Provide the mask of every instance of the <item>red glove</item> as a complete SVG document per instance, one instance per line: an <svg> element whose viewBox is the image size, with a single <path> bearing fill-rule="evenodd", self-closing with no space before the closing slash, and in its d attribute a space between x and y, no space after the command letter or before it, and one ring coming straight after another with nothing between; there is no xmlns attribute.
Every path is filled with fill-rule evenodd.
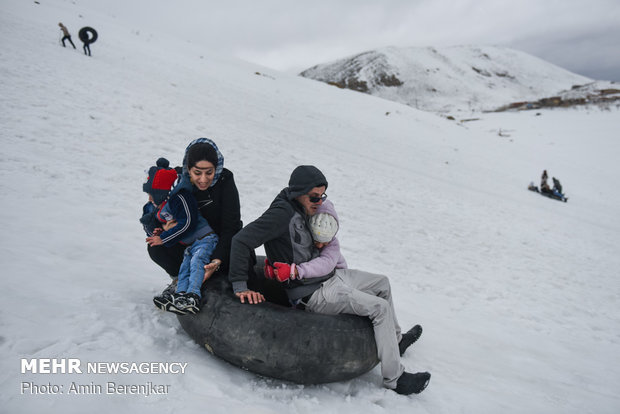
<svg viewBox="0 0 620 414"><path fill-rule="evenodd" d="M295 279L295 265L294 263L290 265L285 263L275 262L273 265L275 269L275 275L277 280L281 282L286 281L290 279Z"/></svg>
<svg viewBox="0 0 620 414"><path fill-rule="evenodd" d="M268 259L266 258L264 261L264 274L265 278L269 279L273 279L275 278L275 274L274 269L270 264Z"/></svg>

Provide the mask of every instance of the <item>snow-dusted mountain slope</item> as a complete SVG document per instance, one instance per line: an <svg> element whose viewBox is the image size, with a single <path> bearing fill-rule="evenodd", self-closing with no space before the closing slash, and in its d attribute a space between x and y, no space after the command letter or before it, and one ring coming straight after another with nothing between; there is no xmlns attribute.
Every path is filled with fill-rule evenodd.
<svg viewBox="0 0 620 414"><path fill-rule="evenodd" d="M301 72L302 76L355 90L398 102L423 110L443 112L481 110L492 110L512 102L538 99L552 95L576 85L588 83L591 79L575 74L526 53L504 47L482 46L457 46L440 48L403 48L389 47L370 51L329 63L318 65Z"/></svg>
<svg viewBox="0 0 620 414"><path fill-rule="evenodd" d="M579 110L476 114L477 121L457 122L401 104L308 80L212 53L162 30L153 34L125 15L121 2L92 0L2 0L0 19L0 184L2 215L0 246L2 301L0 313L0 407L1 413L184 413L233 414L250 412L316 414L458 413L613 414L620 412L620 277L620 217L618 111ZM314 386L300 386L259 377L218 360L185 334L175 317L155 309L151 298L167 284L167 275L149 259L139 218L146 196L142 191L146 171L160 155L179 165L187 142L201 136L213 137L225 156L225 166L233 171L240 194L242 219L246 224L258 217L288 181L290 172L299 164L316 164L329 179L328 195L339 211L341 248L349 266L390 276L397 314L403 328L421 322L425 333L402 360L408 371L427 370L433 374L430 386L419 396L404 397L382 388L379 368L350 381ZM185 373L21 373L21 358L76 358L85 363L187 362ZM543 168L561 180L570 201L562 204L526 190L529 180L537 181ZM166 385L166 395L108 392L107 383L127 386ZM89 58L81 52L77 32L83 25L95 28L100 35ZM59 20L71 30L78 50L59 46ZM72 384L83 386L82 393L70 393ZM157 1L152 1L151 13L158 13Z"/></svg>

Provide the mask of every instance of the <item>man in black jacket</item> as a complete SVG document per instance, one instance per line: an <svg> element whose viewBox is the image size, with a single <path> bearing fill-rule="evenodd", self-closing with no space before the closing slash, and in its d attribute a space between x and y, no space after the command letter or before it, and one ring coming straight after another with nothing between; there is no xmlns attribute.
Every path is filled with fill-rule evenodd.
<svg viewBox="0 0 620 414"><path fill-rule="evenodd" d="M327 181L323 174L315 166L299 166L292 173L288 187L282 190L262 216L248 225L233 237L231 248L229 278L233 285L233 290L242 302L257 303L265 300L261 294L248 289L247 282L251 263L248 259L256 247L264 245L267 256L271 262L296 263L304 263L318 256L318 251L313 248L313 239L307 224L307 218L313 214L326 196ZM321 282L332 276L333 272L323 277L313 278L311 284L303 284L299 281L290 284L286 294L292 302L312 294L319 287Z"/></svg>
<svg viewBox="0 0 620 414"><path fill-rule="evenodd" d="M286 291L289 301L293 304L301 304L311 310L329 314L350 313L370 317L373 323L377 347L385 386L401 394L419 393L425 388L431 378L427 372L413 374L405 372L399 356L421 335L421 327L417 325L402 336L394 315L388 279L384 276L348 269L333 269L329 274L310 278L287 280ZM298 264L307 262L319 256L319 250L314 248L312 234L308 225L309 218L315 214L318 208L326 198L327 180L320 170L313 166L298 166L291 175L288 187L282 190L262 216L249 224L233 237L231 248L229 278L232 283L234 292L242 303L256 304L266 300L261 293L249 289L247 284L252 262L251 258L255 248L264 245L269 262L293 263ZM338 300L327 303L319 297L318 289L343 292ZM354 287L356 283L348 284L348 280L369 281L368 286L375 285L381 293L364 292Z"/></svg>

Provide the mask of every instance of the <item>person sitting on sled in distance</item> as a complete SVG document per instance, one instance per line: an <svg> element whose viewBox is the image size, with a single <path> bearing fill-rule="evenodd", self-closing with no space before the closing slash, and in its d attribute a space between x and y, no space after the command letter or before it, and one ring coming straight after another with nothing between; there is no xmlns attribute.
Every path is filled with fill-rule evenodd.
<svg viewBox="0 0 620 414"><path fill-rule="evenodd" d="M551 189L547 181L548 179L547 171L545 170L544 170L541 177L541 182L540 191L543 193L551 193Z"/></svg>
<svg viewBox="0 0 620 414"><path fill-rule="evenodd" d="M168 168L169 163L165 158L160 158L155 166L150 168L148 178L143 187L143 191L149 194L149 201L154 207L145 206L143 210L145 214L141 220L149 236L146 241L151 247L160 245L173 246L177 243L187 246L184 253L184 257L178 272L178 280L175 293L156 296L153 300L156 306L161 309L179 314L198 313L201 305L201 287L205 276L204 266L210 263L211 256L218 242L218 238L205 218L199 214L197 202L191 191L191 182L182 179L169 193L172 178L177 176L176 170ZM161 226L157 227L154 222L160 222ZM194 168L189 171L191 178Z"/></svg>
<svg viewBox="0 0 620 414"><path fill-rule="evenodd" d="M233 237L229 277L233 285L233 290L242 303L256 304L264 300L263 295L247 288L249 259L254 249L264 244L268 260L278 271L278 278L283 281L288 298L291 303L308 311L333 315L343 313L365 316L371 319L385 387L405 395L423 392L430 380L429 372L407 373L401 362L401 354L416 340L420 333L416 327L402 335L395 319L389 281L386 276L330 265L328 273L321 275L310 274L294 269L321 256L314 244L309 222L326 200L327 179L315 166L304 165L296 168L291 174L288 186L280 192L263 215L245 227Z"/></svg>
<svg viewBox="0 0 620 414"><path fill-rule="evenodd" d="M559 180L555 177L553 177L552 180L554 184L553 189L554 193L561 195L563 194L562 190L562 186Z"/></svg>

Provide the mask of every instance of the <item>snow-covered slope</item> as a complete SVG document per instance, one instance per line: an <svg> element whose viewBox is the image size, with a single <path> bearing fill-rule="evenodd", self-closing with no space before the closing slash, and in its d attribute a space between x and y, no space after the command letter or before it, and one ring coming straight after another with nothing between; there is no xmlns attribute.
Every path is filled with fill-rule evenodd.
<svg viewBox="0 0 620 414"><path fill-rule="evenodd" d="M440 48L403 48L389 47L370 51L329 63L319 65L301 72L302 76L367 93L424 110L444 112L455 111L491 110L515 101L532 100L554 95L560 90L569 89L574 85L589 83L590 79L570 72L526 53L504 47L482 46L456 46Z"/></svg>
<svg viewBox="0 0 620 414"><path fill-rule="evenodd" d="M0 257L3 292L0 314L0 411L10 413L177 413L404 413L617 413L620 408L620 339L619 218L618 111L549 111L476 115L478 121L459 123L407 106L212 54L165 32L151 33L125 17L121 8L98 13L89 7L95 0L39 1L3 0L0 16L0 189L3 211ZM186 143L199 136L212 136L221 149L240 189L243 222L249 222L263 212L299 163L318 165L329 179L329 196L339 210L341 246L350 266L390 275L400 322L405 328L421 322L426 332L402 360L408 370L429 370L433 375L429 388L419 396L403 397L382 388L378 368L352 381L316 386L299 386L259 377L226 364L195 344L181 329L175 317L155 310L150 298L167 284L165 273L149 260L138 218L146 197L141 191L145 171L160 155L180 164ZM78 358L83 362L187 362L185 374L42 374L20 373L20 358ZM88 24L100 32L91 57L58 44L59 20L69 27L77 44L77 29ZM566 205L526 191L529 180L536 180L543 168L561 179L570 200ZM166 395L107 394L107 382L126 385L168 385ZM28 385L63 387L62 394L32 394ZM69 394L71 385L104 386L100 393Z"/></svg>

